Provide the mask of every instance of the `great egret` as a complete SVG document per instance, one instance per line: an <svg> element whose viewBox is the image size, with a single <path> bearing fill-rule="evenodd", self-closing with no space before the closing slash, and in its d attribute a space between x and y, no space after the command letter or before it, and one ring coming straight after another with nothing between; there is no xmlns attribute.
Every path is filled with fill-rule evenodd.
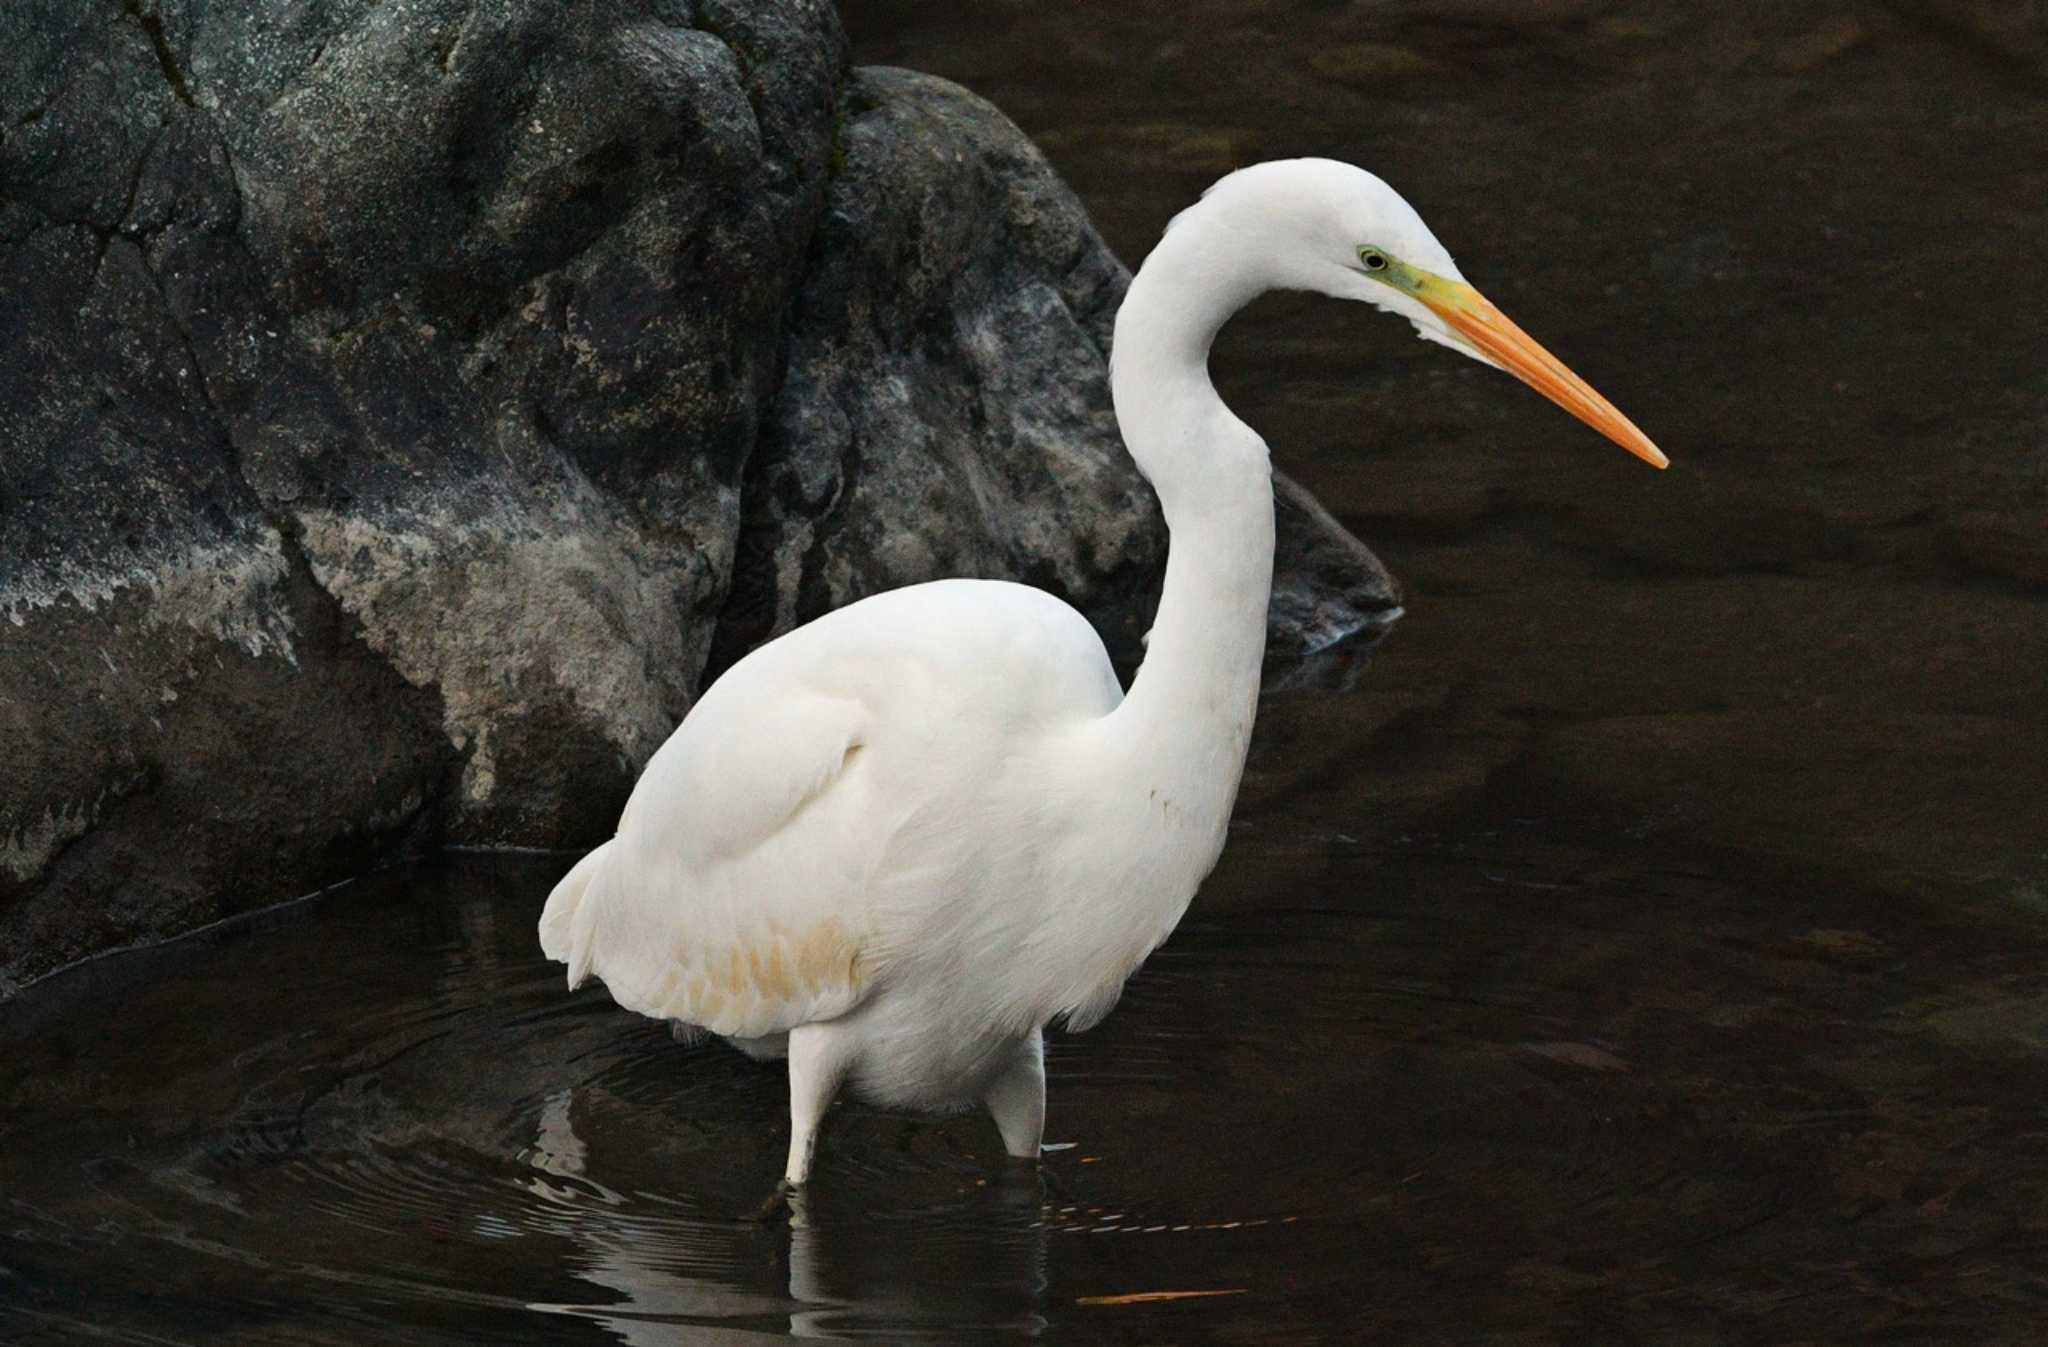
<svg viewBox="0 0 2048 1347"><path fill-rule="evenodd" d="M1145 658L1126 696L1090 623L1054 596L1019 584L953 578L881 593L824 616L751 652L710 688L644 770L613 838L582 859L550 894L538 929L545 954L568 964L571 989L596 973L621 1007L725 1037L756 1057L787 1056L791 1130L785 1181L805 1182L821 1117L842 1083L882 1105L928 1110L986 1106L1011 1156L1037 1157L1044 1115L1042 1028L1055 1018L1083 1031L1107 1015L1128 976L1172 931L1221 851L1254 720L1272 574L1274 510L1267 445L1218 398L1206 362L1220 325L1261 292L1291 288L1368 302L1407 318L1423 337L1510 372L1655 467L1667 460L1633 424L1475 291L1413 209L1377 176L1330 160L1263 162L1226 176L1174 219L1133 280L1116 320L1110 383L1127 449L1157 492L1172 537L1164 585Z"/></svg>

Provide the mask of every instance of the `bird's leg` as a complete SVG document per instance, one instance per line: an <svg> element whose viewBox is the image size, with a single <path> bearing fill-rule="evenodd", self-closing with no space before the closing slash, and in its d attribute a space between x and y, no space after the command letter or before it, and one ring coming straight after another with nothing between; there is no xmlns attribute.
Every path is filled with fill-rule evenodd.
<svg viewBox="0 0 2048 1347"><path fill-rule="evenodd" d="M1036 1161L1040 1156L1045 1104L1042 1031L1035 1029L1017 1043L1012 1058L987 1089L984 1099L1011 1157Z"/></svg>
<svg viewBox="0 0 2048 1347"><path fill-rule="evenodd" d="M807 1178L819 1126L848 1066L846 1036L833 1023L802 1025L789 1032L788 1043L791 1137L784 1183L792 1188L803 1184Z"/></svg>

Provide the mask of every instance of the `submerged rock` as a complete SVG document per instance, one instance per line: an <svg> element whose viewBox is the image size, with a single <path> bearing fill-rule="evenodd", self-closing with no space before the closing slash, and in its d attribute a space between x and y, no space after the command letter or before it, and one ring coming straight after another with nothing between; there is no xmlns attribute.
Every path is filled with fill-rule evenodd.
<svg viewBox="0 0 2048 1347"><path fill-rule="evenodd" d="M603 837L639 768L718 670L756 643L867 592L950 573L1026 578L1083 605L1122 651L1134 649L1165 548L1155 503L1118 444L1105 383L1109 323L1127 277L1033 146L993 108L945 82L897 71L848 71L837 15L823 3L379 4L325 0L294 6L22 0L0 26L0 691L0 991L95 950L171 933L338 880L413 844L575 846ZM1275 649L1304 652L1382 625L1394 590L1368 553L1311 503L1286 510Z"/></svg>

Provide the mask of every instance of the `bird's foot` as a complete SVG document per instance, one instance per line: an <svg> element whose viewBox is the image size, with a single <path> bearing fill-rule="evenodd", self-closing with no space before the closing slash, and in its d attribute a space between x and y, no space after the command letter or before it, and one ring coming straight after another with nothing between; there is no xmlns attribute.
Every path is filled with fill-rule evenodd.
<svg viewBox="0 0 2048 1347"><path fill-rule="evenodd" d="M764 1224L785 1215L794 1223L800 1219L803 1209L803 1188L785 1178L780 1180L768 1197L744 1214L743 1218L751 1223Z"/></svg>

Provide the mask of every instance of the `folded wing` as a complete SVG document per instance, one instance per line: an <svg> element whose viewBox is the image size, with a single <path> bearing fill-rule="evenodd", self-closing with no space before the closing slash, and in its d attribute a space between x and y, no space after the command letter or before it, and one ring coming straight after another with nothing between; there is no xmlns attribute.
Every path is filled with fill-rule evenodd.
<svg viewBox="0 0 2048 1347"><path fill-rule="evenodd" d="M734 1037L757 1037L841 1014L860 1002L871 980L863 961L865 859L877 840L850 827L846 793L858 790L866 711L857 699L819 694L772 679L738 679L716 686L649 764L626 807L617 835L574 867L550 897L539 928L544 952L568 965L572 988L594 972L624 1008Z"/></svg>

